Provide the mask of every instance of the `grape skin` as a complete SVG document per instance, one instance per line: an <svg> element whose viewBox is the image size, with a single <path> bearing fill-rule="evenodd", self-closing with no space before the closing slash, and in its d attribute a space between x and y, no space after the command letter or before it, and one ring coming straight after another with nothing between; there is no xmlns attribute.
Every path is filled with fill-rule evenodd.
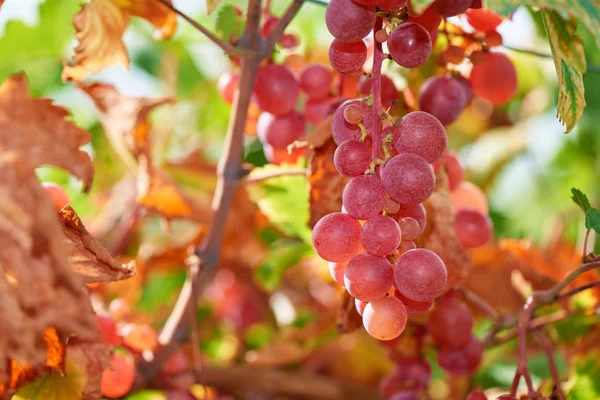
<svg viewBox="0 0 600 400"><path fill-rule="evenodd" d="M306 66L300 76L300 84L302 89L311 100L321 100L328 97L333 80L333 76L329 68L322 64L314 63Z"/></svg>
<svg viewBox="0 0 600 400"><path fill-rule="evenodd" d="M488 216L475 209L465 208L457 212L455 216L455 227L458 241L461 246L465 248L474 248L479 247L485 244L491 239L492 233L492 223Z"/></svg>
<svg viewBox="0 0 600 400"><path fill-rule="evenodd" d="M265 143L276 149L285 149L291 144L302 137L306 130L306 125L303 115L296 111L294 111L288 115L279 117L269 113L262 113L258 120L257 130L258 136L262 143Z"/></svg>
<svg viewBox="0 0 600 400"><path fill-rule="evenodd" d="M464 12L468 9L472 2L472 0L437 0L431 5L431 9L436 13L446 18L454 16L460 14Z"/></svg>
<svg viewBox="0 0 600 400"><path fill-rule="evenodd" d="M343 142L350 139L360 139L362 135L361 128L357 125L348 123L344 117L344 111L347 106L351 104L356 104L362 107L363 113L363 125L367 127L372 126L373 120L372 114L369 107L361 100L357 99L352 99L344 102L338 107L334 113L332 123L332 133L335 143L339 145Z"/></svg>
<svg viewBox="0 0 600 400"><path fill-rule="evenodd" d="M393 101L398 99L398 91L393 81L389 77L385 75L381 75L381 102L382 106L386 108L391 106ZM373 78L368 78L362 75L358 82L357 90L360 95L367 96L371 95L372 90Z"/></svg>
<svg viewBox="0 0 600 400"><path fill-rule="evenodd" d="M356 42L362 39L369 34L373 27L376 19L375 6L366 6L357 4L350 0L331 0L328 5L326 10L325 19L326 25L330 33L337 39L344 42Z"/></svg>
<svg viewBox="0 0 600 400"><path fill-rule="evenodd" d="M419 108L435 117L445 126L450 124L458 118L464 109L467 103L466 93L461 83L449 76L437 76L428 79L421 87L418 96Z"/></svg>
<svg viewBox="0 0 600 400"><path fill-rule="evenodd" d="M403 254L408 251L416 248L416 245L414 241L403 240L400 245L397 252L399 256Z"/></svg>
<svg viewBox="0 0 600 400"><path fill-rule="evenodd" d="M408 315L415 315L423 313L429 310L433 306L434 302L433 300L425 302L420 302L414 301L401 294L397 289L394 293L395 296L403 302L407 311ZM415 242L409 242L414 243Z"/></svg>
<svg viewBox="0 0 600 400"><path fill-rule="evenodd" d="M388 296L377 301L369 303L365 308L363 314L363 323L368 333L377 339L382 340L390 340L394 339L400 335L406 327L407 319L406 309L400 300L395 297Z"/></svg>
<svg viewBox="0 0 600 400"><path fill-rule="evenodd" d="M334 39L330 45L328 54L330 63L333 69L341 73L345 74L357 71L362 67L366 60L367 56L367 48L365 44L362 40L354 42L344 42Z"/></svg>
<svg viewBox="0 0 600 400"><path fill-rule="evenodd" d="M419 111L409 113L403 117L397 129L398 137L395 141L395 148L400 153L410 153L415 154L423 158L429 163L433 163L442 156L447 146L447 139L446 132L441 122L433 115L427 112Z"/></svg>
<svg viewBox="0 0 600 400"><path fill-rule="evenodd" d="M432 168L426 160L417 155L409 153L402 153L391 158L384 166L381 176L384 187L391 198L403 205L411 205L421 203L431 196L435 187L435 176Z"/></svg>
<svg viewBox="0 0 600 400"><path fill-rule="evenodd" d="M396 287L401 294L412 300L420 302L427 302L432 300L439 296L445 288L447 283L447 271L445 265L438 255L428 249L418 249L410 250L400 256L397 261L394 270L394 280Z"/></svg>
<svg viewBox="0 0 600 400"><path fill-rule="evenodd" d="M482 9L470 9L465 12L468 23L476 30L481 32L488 33L493 31L503 22L503 18L492 10L486 9L480 8Z"/></svg>
<svg viewBox="0 0 600 400"><path fill-rule="evenodd" d="M426 359L412 358L403 358L395 361L395 367L391 374L380 381L379 388L379 392L388 397L402 390L421 390L427 387L432 375L432 370L429 362Z"/></svg>
<svg viewBox="0 0 600 400"><path fill-rule="evenodd" d="M363 142L352 139L343 142L339 145L334 154L334 165L340 174L351 177L362 175L369 167L371 160L371 153L369 147Z"/></svg>
<svg viewBox="0 0 600 400"><path fill-rule="evenodd" d="M328 261L335 262L340 262L350 260L360 249L360 235L361 225L355 218L347 214L341 213L332 213L321 218L313 228L312 239L312 243L315 250L320 257Z"/></svg>
<svg viewBox="0 0 600 400"><path fill-rule="evenodd" d="M455 375L465 375L474 372L480 364L483 350L483 345L478 339L471 337L467 345L461 348L452 350L440 349L437 353L437 359L440 366L449 373Z"/></svg>
<svg viewBox="0 0 600 400"><path fill-rule="evenodd" d="M488 214L489 210L487 198L481 189L472 183L467 181L462 181L451 194L453 214L455 214L462 209L467 208L473 208L485 214Z"/></svg>
<svg viewBox="0 0 600 400"><path fill-rule="evenodd" d="M442 348L447 349L456 349L466 346L470 339L471 332L473 325L473 318L471 313L467 306L458 299L450 298L445 299L438 303L430 314L427 326L429 333L436 344Z"/></svg>
<svg viewBox="0 0 600 400"><path fill-rule="evenodd" d="M217 86L219 93L224 100L229 104L233 103L235 93L237 90L239 85L240 75L238 71L234 71L232 72L228 72L224 74L220 77L218 81Z"/></svg>
<svg viewBox="0 0 600 400"><path fill-rule="evenodd" d="M355 302L355 307L359 315L362 316L364 312L364 310L368 303L355 298L354 300Z"/></svg>
<svg viewBox="0 0 600 400"><path fill-rule="evenodd" d="M430 35L425 28L418 24L410 22L405 22L397 27L388 37L387 45L391 58L401 66L407 68L415 68L425 63L432 51L432 43Z"/></svg>
<svg viewBox="0 0 600 400"><path fill-rule="evenodd" d="M348 261L343 261L345 262L329 262L329 271L331 276L336 283L343 287L344 285L344 272Z"/></svg>
<svg viewBox="0 0 600 400"><path fill-rule="evenodd" d="M419 232L420 228L418 222L414 219L410 217L405 217L398 220L398 224L402 233L402 239L407 241L411 241L415 239L419 236Z"/></svg>
<svg viewBox="0 0 600 400"><path fill-rule="evenodd" d="M270 64L260 68L256 76L254 88L254 92L257 104L264 111L278 116L282 116L288 114L294 110L300 93L300 86L297 77L287 66L278 64Z"/></svg>
<svg viewBox="0 0 600 400"><path fill-rule="evenodd" d="M399 220L405 217L409 217L415 219L418 223L420 228L419 235L423 233L427 225L427 215L425 207L421 204L415 204L408 206L402 205L399 210L393 216L394 219Z"/></svg>
<svg viewBox="0 0 600 400"><path fill-rule="evenodd" d="M386 295L392 286L393 270L387 259L383 257L374 256L368 253L362 252L357 255L350 260L347 265L344 274L344 279L345 287L352 296L362 301L371 302L381 299Z"/></svg>
<svg viewBox="0 0 600 400"><path fill-rule="evenodd" d="M479 390L474 390L470 392L466 400L487 400L487 398L484 393Z"/></svg>
<svg viewBox="0 0 600 400"><path fill-rule="evenodd" d="M371 218L363 225L360 237L364 248L370 253L377 256L385 256L391 253L398 248L402 240L402 234L398 223L391 217L383 215L378 215Z"/></svg>
<svg viewBox="0 0 600 400"><path fill-rule="evenodd" d="M449 150L443 155L442 160L447 172L450 191L454 190L462 183L464 176L464 170L462 166L458 157L455 152Z"/></svg>
<svg viewBox="0 0 600 400"><path fill-rule="evenodd" d="M119 398L128 393L132 386L135 378L135 371L134 366L124 357L126 356L117 353L113 353L112 356L110 368L104 370L101 377L101 394L108 398Z"/></svg>
<svg viewBox="0 0 600 400"><path fill-rule="evenodd" d="M483 55L483 61L474 66L471 73L470 80L473 91L476 95L485 99L496 105L504 104L513 98L517 91L517 74L514 66L511 60L505 54L494 52L490 52Z"/></svg>
<svg viewBox="0 0 600 400"><path fill-rule="evenodd" d="M362 175L351 179L344 189L342 196L342 201L347 213L358 219L364 220L378 215L382 210L385 204L385 190L383 185L379 179L371 175Z"/></svg>

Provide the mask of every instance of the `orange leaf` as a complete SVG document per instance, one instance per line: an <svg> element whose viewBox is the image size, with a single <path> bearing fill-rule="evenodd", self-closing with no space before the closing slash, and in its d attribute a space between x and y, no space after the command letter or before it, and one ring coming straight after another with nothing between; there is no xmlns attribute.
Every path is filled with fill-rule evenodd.
<svg viewBox="0 0 600 400"><path fill-rule="evenodd" d="M65 373L64 368L65 348L58 335L58 332L53 328L46 328L43 334L46 347L46 359L45 366L52 367L58 370L62 373Z"/></svg>
<svg viewBox="0 0 600 400"><path fill-rule="evenodd" d="M138 175L138 202L146 208L157 212L167 219L176 218L191 218L195 215L192 204L187 198L185 198L173 181L157 171L151 168L140 167Z"/></svg>

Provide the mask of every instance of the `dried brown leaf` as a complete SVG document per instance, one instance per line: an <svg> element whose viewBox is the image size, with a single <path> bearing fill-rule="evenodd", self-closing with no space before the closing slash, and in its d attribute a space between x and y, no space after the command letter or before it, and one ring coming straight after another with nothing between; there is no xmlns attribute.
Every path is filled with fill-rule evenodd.
<svg viewBox="0 0 600 400"><path fill-rule="evenodd" d="M69 356L73 360L86 371L87 379L82 395L82 400L95 400L103 398L100 392L100 383L103 370L110 366L110 354L111 348L103 342L94 342L78 339L80 338L70 338L67 348Z"/></svg>
<svg viewBox="0 0 600 400"><path fill-rule="evenodd" d="M86 283L115 281L130 278L135 274L135 264L133 261L126 265L119 264L102 245L95 239L91 236L74 210L67 204L58 214L59 219L62 223L64 238L63 243L73 270L81 276Z"/></svg>
<svg viewBox="0 0 600 400"><path fill-rule="evenodd" d="M174 182L165 175L155 169L148 166L148 163L144 163L139 166L137 183L138 191L138 202L148 210L152 210L157 212L167 219L178 218L193 218L199 214L194 211L194 207L192 202L184 196Z"/></svg>
<svg viewBox="0 0 600 400"><path fill-rule="evenodd" d="M354 298L350 296L348 292L344 291L343 295L342 304L338 312L337 321L337 328L340 333L349 333L353 332L358 329L362 326L362 317L359 315L357 310L356 310Z"/></svg>

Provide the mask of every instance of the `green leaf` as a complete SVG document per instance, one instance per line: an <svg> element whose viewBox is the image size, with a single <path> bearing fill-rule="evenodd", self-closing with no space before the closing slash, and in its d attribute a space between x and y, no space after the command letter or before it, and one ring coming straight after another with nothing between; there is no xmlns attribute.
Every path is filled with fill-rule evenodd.
<svg viewBox="0 0 600 400"><path fill-rule="evenodd" d="M560 85L557 114L558 118L566 127L566 133L570 132L580 118L586 105L584 94L583 75L586 70L586 64L583 43L580 37L575 35L576 23L574 19L564 20L557 11L542 10L541 13L548 36Z"/></svg>
<svg viewBox="0 0 600 400"><path fill-rule="evenodd" d="M296 264L302 257L311 252L312 246L306 243L300 242L277 242L272 245L262 263L255 271L255 277L258 282L265 290L270 291L274 290L280 283L284 272L290 267Z"/></svg>
<svg viewBox="0 0 600 400"><path fill-rule="evenodd" d="M309 214L309 202L306 176L298 175L276 176L247 186L250 198L255 202L263 213L269 217L270 221L287 235L299 238L307 243L311 243L311 231L308 226ZM285 172L290 167L267 165L260 168L255 168L250 175L250 178L257 178Z"/></svg>
<svg viewBox="0 0 600 400"><path fill-rule="evenodd" d="M166 394L160 391L156 390L144 390L142 391L141 391L126 397L125 400L167 400L167 398Z"/></svg>
<svg viewBox="0 0 600 400"><path fill-rule="evenodd" d="M66 357L65 362L66 372L63 376L58 370L52 370L50 373L39 378L33 382L19 389L15 395L13 395L12 400L80 400L82 397L82 392L88 378L85 370L78 365L73 359Z"/></svg>
<svg viewBox="0 0 600 400"><path fill-rule="evenodd" d="M273 334L272 329L267 325L263 323L255 323L246 330L244 334L244 340L246 344L249 349L258 349L262 347L268 343L271 339Z"/></svg>
<svg viewBox="0 0 600 400"><path fill-rule="evenodd" d="M575 361L575 366L572 379L573 385L568 395L568 400L579 400L596 399L600 398L600 381L598 378L600 375L600 365L598 362L598 353L592 353L583 358L579 359Z"/></svg>
<svg viewBox="0 0 600 400"><path fill-rule="evenodd" d="M587 213L591 207L590 203L586 195L580 190L576 188L571 188L572 197L571 197L574 202L580 207L585 214L587 214Z"/></svg>
<svg viewBox="0 0 600 400"><path fill-rule="evenodd" d="M232 36L240 37L243 32L245 19L237 13L233 4L227 4L220 9L217 16L216 25L216 30L224 41L228 42Z"/></svg>
<svg viewBox="0 0 600 400"><path fill-rule="evenodd" d="M586 216L585 225L587 229L592 229L598 233L600 233L600 210L599 212L596 208L592 208L587 212Z"/></svg>
<svg viewBox="0 0 600 400"><path fill-rule="evenodd" d="M411 3L414 11L418 14L420 14L425 11L425 9L435 0L413 0Z"/></svg>
<svg viewBox="0 0 600 400"><path fill-rule="evenodd" d="M141 296L136 306L140 310L148 312L154 311L159 307L169 305L169 301L175 299L176 295L182 287L186 278L186 271L177 271L176 273L167 275L164 274L156 275L149 277L142 290Z"/></svg>

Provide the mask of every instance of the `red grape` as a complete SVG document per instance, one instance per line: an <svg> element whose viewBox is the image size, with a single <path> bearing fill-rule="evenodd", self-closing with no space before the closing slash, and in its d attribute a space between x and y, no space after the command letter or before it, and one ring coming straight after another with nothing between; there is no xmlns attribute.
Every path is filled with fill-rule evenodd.
<svg viewBox="0 0 600 400"><path fill-rule="evenodd" d="M364 220L376 216L381 212L385 204L385 190L383 185L379 179L371 175L361 175L353 178L349 181L344 189L342 196L342 201L347 213L358 219Z"/></svg>
<svg viewBox="0 0 600 400"><path fill-rule="evenodd" d="M375 5L377 2L378 4L378 0L352 0L357 4L367 6Z"/></svg>
<svg viewBox="0 0 600 400"><path fill-rule="evenodd" d="M331 107L331 98L319 99L318 100L307 98L304 104L304 115L307 122L313 125L317 125L326 118L330 111Z"/></svg>
<svg viewBox="0 0 600 400"><path fill-rule="evenodd" d="M399 336L406 327L407 317L406 309L400 300L392 296L387 296L377 301L369 303L365 308L363 314L363 323L368 333L372 336L380 340L392 340Z"/></svg>
<svg viewBox="0 0 600 400"><path fill-rule="evenodd" d="M299 39L297 35L289 33L284 33L279 41L279 42L283 48L287 49L291 49L297 47L299 43Z"/></svg>
<svg viewBox="0 0 600 400"><path fill-rule="evenodd" d="M118 334L116 325L113 319L109 315L103 314L96 314L96 322L101 335L103 341L107 344L111 346L116 346L121 343L121 339Z"/></svg>
<svg viewBox="0 0 600 400"><path fill-rule="evenodd" d="M398 212L396 212L393 216L394 219L399 220L405 217L410 217L416 220L419 224L420 229L419 231L419 235L422 234L426 227L427 223L427 217L425 207L421 204L416 204L408 206L402 205Z"/></svg>
<svg viewBox="0 0 600 400"><path fill-rule="evenodd" d="M161 367L162 371L170 375L181 373L190 367L189 359L185 353L181 350L177 350L172 353Z"/></svg>
<svg viewBox="0 0 600 400"><path fill-rule="evenodd" d="M467 345L461 348L452 350L440 349L437 353L437 359L440 366L449 373L455 375L464 375L474 372L480 364L483 350L483 345L478 339L471 337Z"/></svg>
<svg viewBox="0 0 600 400"><path fill-rule="evenodd" d="M385 10L392 11L397 10L406 6L407 0L380 0L376 3L380 9Z"/></svg>
<svg viewBox="0 0 600 400"><path fill-rule="evenodd" d="M463 180L464 175L464 171L462 166L455 152L449 150L443 155L442 159L446 169L448 175L449 187L451 191L455 190Z"/></svg>
<svg viewBox="0 0 600 400"><path fill-rule="evenodd" d="M416 23L422 26L429 32L431 37L433 38L433 33L437 33L438 28L442 21L442 17L431 10L431 8L427 8L423 14L419 16L409 16L408 21L411 22ZM431 41L434 42L434 40Z"/></svg>
<svg viewBox="0 0 600 400"><path fill-rule="evenodd" d="M363 117L362 107L360 105L356 104L349 104L344 110L344 118L348 123L353 124L357 124L361 122Z"/></svg>
<svg viewBox="0 0 600 400"><path fill-rule="evenodd" d="M381 102L382 106L386 108L391 106L393 101L398 99L398 91L395 86L394 82L388 77L385 75L381 75ZM372 89L373 78L367 78L366 76L362 76L359 80L357 89L360 94L364 96L370 96Z"/></svg>
<svg viewBox="0 0 600 400"><path fill-rule="evenodd" d="M355 307L358 313L358 314L362 316L365 308L368 303L366 302L364 302L358 299L354 299L355 303Z"/></svg>
<svg viewBox="0 0 600 400"><path fill-rule="evenodd" d="M401 255L408 251L416 248L416 245L414 241L411 241L403 240L400 245L398 249L398 255Z"/></svg>
<svg viewBox="0 0 600 400"><path fill-rule="evenodd" d="M418 222L413 218L409 217L405 217L398 220L398 224L402 233L402 240L411 241L415 239L419 236L420 227Z"/></svg>
<svg viewBox="0 0 600 400"><path fill-rule="evenodd" d="M310 98L315 100L326 98L329 94L333 78L332 73L329 68L321 64L314 63L306 66L300 76L300 85L302 89L307 95Z"/></svg>
<svg viewBox="0 0 600 400"><path fill-rule="evenodd" d="M466 400L487 400L487 398L485 394L482 391L478 390L474 390L470 392Z"/></svg>
<svg viewBox="0 0 600 400"><path fill-rule="evenodd" d="M482 62L474 65L471 74L470 81L474 94L487 100L496 105L504 104L514 97L517 91L517 76L515 68L511 60L505 54L494 52L484 53Z"/></svg>
<svg viewBox="0 0 600 400"><path fill-rule="evenodd" d="M366 60L367 56L367 48L364 42L361 40L354 42L344 42L334 39L330 45L328 54L330 63L333 69L341 73L345 74L357 71L362 67Z"/></svg>
<svg viewBox="0 0 600 400"><path fill-rule="evenodd" d="M438 303L430 314L427 327L429 333L436 344L442 348L447 349L455 349L463 347L469 342L473 323L473 318L471 313L467 306L458 299L449 298L443 300Z"/></svg>
<svg viewBox="0 0 600 400"><path fill-rule="evenodd" d="M393 270L387 258L374 256L368 253L362 252L352 258L347 265L344 274L344 281L346 289L353 297L366 302L371 302L383 298L391 288L393 279Z"/></svg>
<svg viewBox="0 0 600 400"><path fill-rule="evenodd" d="M444 17L451 17L460 14L464 12L468 9L472 2L472 0L437 0L432 3L431 8L434 12Z"/></svg>
<svg viewBox="0 0 600 400"><path fill-rule="evenodd" d="M238 89L240 79L240 75L238 71L234 71L230 72L227 72L222 75L221 76L218 81L217 86L219 93L221 96L227 103L232 104L234 99L235 94Z"/></svg>
<svg viewBox="0 0 600 400"><path fill-rule="evenodd" d="M357 4L350 0L331 0L327 6L325 18L326 25L329 31L336 39L346 42L356 42L364 38L372 29L376 19L375 6L366 6Z"/></svg>
<svg viewBox="0 0 600 400"><path fill-rule="evenodd" d="M386 198L386 203L385 201L384 209L387 213L392 215L396 213L400 210L400 204L399 204L391 199L390 198Z"/></svg>
<svg viewBox="0 0 600 400"><path fill-rule="evenodd" d="M388 397L402 390L421 390L427 387L431 379L432 371L430 364L426 359L412 358L403 358L396 361L395 367L392 373L380 381L379 390L384 396Z"/></svg>
<svg viewBox="0 0 600 400"><path fill-rule="evenodd" d="M437 76L428 79L420 88L418 97L419 107L421 110L431 114L439 120L444 125L448 125L455 121L460 115L464 109L467 103L466 94L461 84L456 80L449 76Z"/></svg>
<svg viewBox="0 0 600 400"><path fill-rule="evenodd" d="M403 295L397 290L396 290L394 294L398 299L400 299L405 306L408 315L416 315L428 311L433 305L434 301L432 300L425 302L418 302L410 299ZM415 243L413 242L407 242L410 243Z"/></svg>
<svg viewBox="0 0 600 400"><path fill-rule="evenodd" d="M282 116L288 114L294 110L299 96L300 86L297 77L287 66L278 64L270 64L260 68L256 76L254 88L254 92L257 104L264 111L278 116Z"/></svg>
<svg viewBox="0 0 600 400"><path fill-rule="evenodd" d="M487 215L489 210L486 196L481 189L472 183L467 181L462 181L451 194L452 202L452 209L455 214L463 208L473 208Z"/></svg>
<svg viewBox="0 0 600 400"><path fill-rule="evenodd" d="M312 243L315 250L320 257L328 261L337 262L346 261L352 258L361 249L360 238L361 225L355 218L347 214L337 212L329 214L320 219L314 227L312 235Z"/></svg>
<svg viewBox="0 0 600 400"><path fill-rule="evenodd" d="M445 288L447 281L447 273L445 265L438 255L431 251L426 249L414 249L406 252L399 257L394 270L394 280L396 287L401 294L412 300L420 302L427 302L432 300L439 296Z"/></svg>
<svg viewBox="0 0 600 400"><path fill-rule="evenodd" d="M503 22L503 18L495 12L493 10L480 8L481 9L470 9L465 12L467 21L475 30L486 33L493 31Z"/></svg>
<svg viewBox="0 0 600 400"><path fill-rule="evenodd" d="M385 256L397 249L401 242L402 238L402 234L398 223L391 217L383 215L378 215L371 218L363 225L360 237L364 248L371 254L379 256Z"/></svg>
<svg viewBox="0 0 600 400"><path fill-rule="evenodd" d="M52 203L55 212L60 212L64 206L68 205L70 202L69 198L65 190L60 186L54 183L48 182L42 182L41 185L50 199Z"/></svg>
<svg viewBox="0 0 600 400"><path fill-rule="evenodd" d="M343 261L345 262L329 262L329 271L331 276L334 280L337 283L342 286L344 286L344 272L348 261Z"/></svg>
<svg viewBox="0 0 600 400"><path fill-rule="evenodd" d="M144 324L127 324L122 328L121 333L125 345L136 351L141 352L145 350L153 350L158 343L158 336L156 331L150 325Z"/></svg>
<svg viewBox="0 0 600 400"><path fill-rule="evenodd" d="M135 378L135 370L133 364L131 363L121 354L113 353L112 356L110 368L103 371L101 379L101 394L106 397L111 398L119 398L128 393L132 386Z"/></svg>
<svg viewBox="0 0 600 400"><path fill-rule="evenodd" d="M406 68L414 68L423 64L430 56L432 49L432 43L430 35L425 28L418 24L410 22L405 22L397 27L389 36L387 43L389 52L393 60L400 65Z"/></svg>
<svg viewBox="0 0 600 400"><path fill-rule="evenodd" d="M389 36L388 32L384 29L379 29L375 34L375 40L380 43L386 42Z"/></svg>
<svg viewBox="0 0 600 400"><path fill-rule="evenodd" d="M266 159L271 163L275 165L280 165L284 163L289 164L296 164L301 157L306 157L307 153L307 148L295 148L290 151L286 149L277 149L267 144L263 144L263 149Z"/></svg>
<svg viewBox="0 0 600 400"><path fill-rule="evenodd" d="M268 36L273 30L279 21L280 19L276 17L272 16L269 16L263 24L260 30L260 36L264 38Z"/></svg>
<svg viewBox="0 0 600 400"><path fill-rule="evenodd" d="M427 112L419 111L409 113L403 117L397 131L399 136L395 142L395 149L400 153L413 153L423 158L429 163L435 162L444 152L447 146L447 139L445 130L442 124L436 117Z"/></svg>
<svg viewBox="0 0 600 400"><path fill-rule="evenodd" d="M494 47L499 46L503 44L503 39L501 35L496 31L492 31L488 33L487 33L485 37L485 44L489 47Z"/></svg>
<svg viewBox="0 0 600 400"><path fill-rule="evenodd" d="M455 226L457 238L461 246L465 248L474 248L479 247L485 244L491 239L492 233L492 223L488 216L475 209L465 208L457 212L455 216Z"/></svg>
<svg viewBox="0 0 600 400"><path fill-rule="evenodd" d="M402 153L391 158L384 166L381 176L384 187L391 198L403 205L411 205L423 202L432 195L435 185L435 178L432 167L428 164L426 160L417 155L409 153Z"/></svg>
<svg viewBox="0 0 600 400"><path fill-rule="evenodd" d="M482 8L482 0L473 0L470 6L468 7L471 9L478 9Z"/></svg>
<svg viewBox="0 0 600 400"><path fill-rule="evenodd" d="M362 107L363 111L363 125L370 127L373 121L372 118L372 114L369 107L362 101L358 99L351 100L347 100L338 107L334 113L332 123L332 133L335 143L339 145L343 142L350 139L360 139L362 135L361 128L357 125L348 123L344 118L344 111L347 106L351 104L356 104Z"/></svg>
<svg viewBox="0 0 600 400"><path fill-rule="evenodd" d="M259 118L257 128L258 136L262 143L265 143L276 149L285 149L291 144L302 137L306 130L306 124L302 115L296 111L287 115L278 117L272 114L264 112Z"/></svg>
<svg viewBox="0 0 600 400"><path fill-rule="evenodd" d="M352 177L362 175L369 167L371 160L371 152L369 148L365 143L354 139L343 141L334 152L334 165L340 174Z"/></svg>
<svg viewBox="0 0 600 400"><path fill-rule="evenodd" d="M519 399L515 396L509 394L505 394L496 398L496 400L517 400Z"/></svg>

